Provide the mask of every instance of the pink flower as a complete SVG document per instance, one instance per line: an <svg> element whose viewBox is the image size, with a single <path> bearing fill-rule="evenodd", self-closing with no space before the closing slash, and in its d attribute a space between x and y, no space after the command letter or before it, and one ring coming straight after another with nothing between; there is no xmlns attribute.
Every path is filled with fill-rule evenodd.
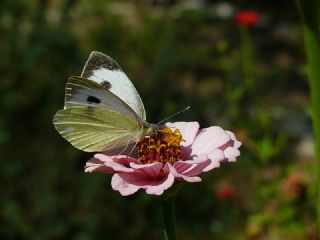
<svg viewBox="0 0 320 240"><path fill-rule="evenodd" d="M85 172L94 172L113 173L111 184L113 189L119 191L121 195L126 196L134 193L143 188L147 194L160 195L166 190L171 187L176 183L181 181L192 182L200 182L201 178L198 175L218 167L224 162L234 162L240 154L238 149L241 144L232 132L224 130L217 126L201 129L198 122L176 122L174 123L167 123L165 129L153 137L145 137L137 146L137 158L124 155L117 155L111 156L100 153L96 155L86 163Z"/></svg>

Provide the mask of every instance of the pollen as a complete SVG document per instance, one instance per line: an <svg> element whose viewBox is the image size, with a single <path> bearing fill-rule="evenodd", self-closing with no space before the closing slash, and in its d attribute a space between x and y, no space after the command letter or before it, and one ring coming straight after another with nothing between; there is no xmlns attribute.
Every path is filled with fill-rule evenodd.
<svg viewBox="0 0 320 240"><path fill-rule="evenodd" d="M157 130L155 134L151 136L147 136L142 139L137 145L137 150L138 160L143 164L158 162L165 163L173 163L180 160L183 160L184 158L183 152L181 147L181 143L186 141L182 137L180 130L178 129L173 130L169 128L165 128L163 129Z"/></svg>

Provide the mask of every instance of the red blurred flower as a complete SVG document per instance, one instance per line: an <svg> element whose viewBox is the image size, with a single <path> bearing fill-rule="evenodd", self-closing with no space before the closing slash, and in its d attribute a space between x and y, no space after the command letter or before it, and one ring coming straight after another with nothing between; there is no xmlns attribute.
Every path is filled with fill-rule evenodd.
<svg viewBox="0 0 320 240"><path fill-rule="evenodd" d="M253 26L257 24L261 18L261 16L258 12L254 11L237 11L234 16L235 19L238 24L242 26Z"/></svg>
<svg viewBox="0 0 320 240"><path fill-rule="evenodd" d="M219 187L216 192L218 198L225 200L226 199L230 199L234 197L235 193L235 188L231 185L225 185L220 187Z"/></svg>

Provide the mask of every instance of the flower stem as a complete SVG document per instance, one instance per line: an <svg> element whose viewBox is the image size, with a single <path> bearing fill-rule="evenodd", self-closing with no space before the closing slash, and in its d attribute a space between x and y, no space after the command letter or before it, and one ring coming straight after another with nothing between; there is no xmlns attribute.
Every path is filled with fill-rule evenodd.
<svg viewBox="0 0 320 240"><path fill-rule="evenodd" d="M302 20L303 26L304 35L306 52L308 63L308 72L310 84L311 92L311 97L312 111L313 123L315 139L315 150L317 162L317 182L316 186L317 196L317 214L318 218L317 225L318 230L320 233L320 92L319 94L320 86L320 30L319 26L320 20L320 6L319 1L309 0L295 0Z"/></svg>
<svg viewBox="0 0 320 240"><path fill-rule="evenodd" d="M245 81L245 86L247 90L252 91L252 89L254 85L254 70L253 53L253 49L250 35L249 28L246 26L240 26L241 42L241 59L242 69Z"/></svg>
<svg viewBox="0 0 320 240"><path fill-rule="evenodd" d="M175 197L173 196L172 196L162 199L161 198L161 203L163 222L164 230L165 240L174 240L176 239L175 228Z"/></svg>

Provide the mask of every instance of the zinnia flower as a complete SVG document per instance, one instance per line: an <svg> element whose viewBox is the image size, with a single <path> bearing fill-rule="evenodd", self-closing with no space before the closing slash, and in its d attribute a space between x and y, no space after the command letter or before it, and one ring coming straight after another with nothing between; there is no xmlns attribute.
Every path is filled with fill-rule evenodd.
<svg viewBox="0 0 320 240"><path fill-rule="evenodd" d="M234 17L237 23L242 26L253 26L257 24L260 20L261 19L261 15L258 12L254 11L237 11Z"/></svg>
<svg viewBox="0 0 320 240"><path fill-rule="evenodd" d="M111 184L113 189L119 191L121 195L125 196L130 195L136 192L140 189L144 189L147 194L158 195L162 194L176 183L183 181L190 182L200 182L201 178L198 175L218 167L224 162L234 162L240 154L238 149L241 144L232 132L224 130L221 127L215 126L203 129L199 129L199 122L176 122L166 124L166 128L160 130L153 136L147 136L138 143L136 147L137 156L115 155L112 156L101 153L97 154L85 164L85 172L92 172L113 173Z"/></svg>

